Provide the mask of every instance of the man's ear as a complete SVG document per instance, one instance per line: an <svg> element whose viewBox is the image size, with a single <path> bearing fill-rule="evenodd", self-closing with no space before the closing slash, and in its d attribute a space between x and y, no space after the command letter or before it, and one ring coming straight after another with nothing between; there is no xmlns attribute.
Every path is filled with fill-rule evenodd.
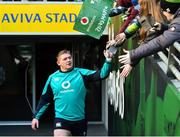
<svg viewBox="0 0 180 137"><path fill-rule="evenodd" d="M59 67L60 65L60 63L58 61L56 62Z"/></svg>

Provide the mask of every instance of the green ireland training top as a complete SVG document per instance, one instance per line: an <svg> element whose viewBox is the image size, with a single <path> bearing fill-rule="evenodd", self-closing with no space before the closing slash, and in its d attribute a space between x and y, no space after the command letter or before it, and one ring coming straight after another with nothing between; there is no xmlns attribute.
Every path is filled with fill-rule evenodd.
<svg viewBox="0 0 180 137"><path fill-rule="evenodd" d="M97 71L80 68L74 68L71 70L67 72L62 72L58 70L49 76L44 88L38 105L36 111L34 115L34 118L39 119L40 117L45 111L49 105L52 100L54 101L55 118L62 118L66 120L75 121L81 120L85 118L84 110L85 106L85 98L87 90L86 87L87 87L87 83L94 81L105 79L108 75L110 73L111 63L107 61L106 60L101 70L97 70Z"/></svg>

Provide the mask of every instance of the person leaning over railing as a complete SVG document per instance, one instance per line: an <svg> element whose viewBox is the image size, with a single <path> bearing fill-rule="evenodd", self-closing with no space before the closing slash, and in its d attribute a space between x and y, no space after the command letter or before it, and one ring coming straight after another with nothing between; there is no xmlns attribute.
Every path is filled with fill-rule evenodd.
<svg viewBox="0 0 180 137"><path fill-rule="evenodd" d="M123 68L122 73L121 71L121 76L128 76L129 72L131 71L130 66L133 67L137 64L137 60L143 59L142 58L156 53L168 47L174 43L175 41L180 42L180 1L178 0L161 0L160 3L162 10L163 13L166 17L169 22L170 22L167 29L159 36L146 43L143 44L137 48L133 50L128 51L124 49L125 55L120 55L119 58L119 62L123 64L124 64L122 68Z"/></svg>
<svg viewBox="0 0 180 137"><path fill-rule="evenodd" d="M159 0L141 0L137 1L139 2L141 8L140 9L140 15L134 19L134 21L127 27L123 33L120 33L117 39L118 40L116 43L117 47L121 46L123 42L127 39L131 37L136 33L136 38L140 39L138 43L142 44L145 43L146 43L156 37L163 33L164 28L160 28L160 24L167 24L167 20L166 19L161 13L160 5ZM131 65L125 65L128 66L129 70L133 68L132 67ZM112 45L108 44L107 43L107 48ZM136 60L136 63L140 62L138 61L140 60ZM167 25L162 25L165 26Z"/></svg>
<svg viewBox="0 0 180 137"><path fill-rule="evenodd" d="M141 8L140 9L140 15L137 16L125 30L116 37L116 43L115 41L116 46L121 46L123 42L127 39L131 37L137 32L139 31L140 41L142 43L146 42L161 34L162 33L161 28L158 28L160 22L162 24L167 24L167 20L165 18L161 13L160 7L159 0L140 0L138 1L139 3ZM113 43L109 43L108 45L107 43L107 47L113 45ZM153 29L151 28L154 27Z"/></svg>

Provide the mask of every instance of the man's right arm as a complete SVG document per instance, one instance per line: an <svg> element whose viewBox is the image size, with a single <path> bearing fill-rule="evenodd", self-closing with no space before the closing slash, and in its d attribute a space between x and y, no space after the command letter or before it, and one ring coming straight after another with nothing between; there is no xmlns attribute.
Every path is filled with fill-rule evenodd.
<svg viewBox="0 0 180 137"><path fill-rule="evenodd" d="M34 114L33 118L38 119L41 117L41 116L45 111L49 105L53 97L52 98L53 94L52 96L52 90L50 84L50 78L51 80L50 76L47 81L43 90L43 92L40 98L40 100L38 104L37 108Z"/></svg>

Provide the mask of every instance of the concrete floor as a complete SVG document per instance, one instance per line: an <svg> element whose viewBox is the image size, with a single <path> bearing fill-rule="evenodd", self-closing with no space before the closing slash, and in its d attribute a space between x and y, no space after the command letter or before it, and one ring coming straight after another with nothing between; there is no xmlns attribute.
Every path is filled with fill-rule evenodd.
<svg viewBox="0 0 180 137"><path fill-rule="evenodd" d="M102 124L89 124L88 126L88 130L87 135L90 136L107 136L108 134L106 130L104 125Z"/></svg>
<svg viewBox="0 0 180 137"><path fill-rule="evenodd" d="M0 126L0 136L52 136L53 131L51 126L50 126L46 124L41 124L40 129L36 131L32 131L31 126L21 126L23 125L19 126ZM105 125L99 124L88 124L88 131L87 136L107 136L107 132L104 126Z"/></svg>

